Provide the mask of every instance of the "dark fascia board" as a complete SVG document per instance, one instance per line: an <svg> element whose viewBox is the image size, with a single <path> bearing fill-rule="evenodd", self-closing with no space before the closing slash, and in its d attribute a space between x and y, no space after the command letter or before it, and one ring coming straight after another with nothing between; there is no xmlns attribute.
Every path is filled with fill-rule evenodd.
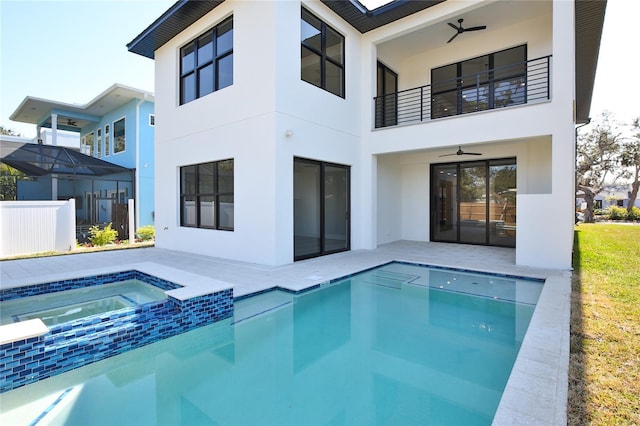
<svg viewBox="0 0 640 426"><path fill-rule="evenodd" d="M225 0L179 0L162 15L127 45L129 51L149 58L154 60L155 51L192 24L222 3Z"/></svg>
<svg viewBox="0 0 640 426"><path fill-rule="evenodd" d="M575 19L576 23L575 34L576 94L576 123L581 124L587 123L589 119L590 109L599 53L607 0L576 0L575 7Z"/></svg>
<svg viewBox="0 0 640 426"><path fill-rule="evenodd" d="M225 0L179 0L162 15L126 46L129 51L153 59L155 51L178 34L223 2ZM370 11L363 5L356 0L322 0L322 2L358 31L364 33L438 4L446 0L397 0Z"/></svg>

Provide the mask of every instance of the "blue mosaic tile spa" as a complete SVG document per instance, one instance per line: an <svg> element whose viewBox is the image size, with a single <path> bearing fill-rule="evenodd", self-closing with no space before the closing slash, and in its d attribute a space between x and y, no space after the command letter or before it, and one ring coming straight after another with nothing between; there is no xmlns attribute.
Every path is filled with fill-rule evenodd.
<svg viewBox="0 0 640 426"><path fill-rule="evenodd" d="M167 297L161 300L101 313L50 326L45 334L19 339L0 345L0 393L5 392L145 345L233 316L233 291L231 287L198 294L186 298L172 296L171 290L183 289L181 285L135 270L126 271L0 290L0 302L27 297L108 284L128 280L138 280L167 291Z"/></svg>

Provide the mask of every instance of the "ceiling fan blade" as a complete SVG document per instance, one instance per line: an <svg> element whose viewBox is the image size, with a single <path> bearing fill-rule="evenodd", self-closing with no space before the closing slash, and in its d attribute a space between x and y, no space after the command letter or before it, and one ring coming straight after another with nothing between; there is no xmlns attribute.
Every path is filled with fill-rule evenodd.
<svg viewBox="0 0 640 426"><path fill-rule="evenodd" d="M450 26L457 31L459 28L459 27L451 23L448 23L449 27Z"/></svg>
<svg viewBox="0 0 640 426"><path fill-rule="evenodd" d="M475 27L465 28L464 31L473 31L482 30L486 29L486 26L477 26Z"/></svg>
<svg viewBox="0 0 640 426"><path fill-rule="evenodd" d="M451 154L447 154L439 155L439 157L445 157L458 155L455 153Z"/></svg>
<svg viewBox="0 0 640 426"><path fill-rule="evenodd" d="M479 155L483 155L480 153L465 152L461 155L474 155L478 156Z"/></svg>
<svg viewBox="0 0 640 426"><path fill-rule="evenodd" d="M453 35L453 36L446 42L449 43L459 35L461 33L457 33Z"/></svg>

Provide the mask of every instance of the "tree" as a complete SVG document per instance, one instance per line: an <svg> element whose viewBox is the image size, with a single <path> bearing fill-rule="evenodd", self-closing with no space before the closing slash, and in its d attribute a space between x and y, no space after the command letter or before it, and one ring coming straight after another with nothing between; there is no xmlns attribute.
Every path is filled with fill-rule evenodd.
<svg viewBox="0 0 640 426"><path fill-rule="evenodd" d="M576 172L577 188L583 192L586 205L584 213L586 222L593 222L594 198L603 190L606 183L614 183L625 174L625 169L621 165L621 158L622 142L621 133L611 113L604 111L601 116L599 122L596 122L589 133L579 136L577 141Z"/></svg>
<svg viewBox="0 0 640 426"><path fill-rule="evenodd" d="M4 126L0 126L0 135L19 136L21 136L21 134L16 132L12 129L6 128Z"/></svg>
<svg viewBox="0 0 640 426"><path fill-rule="evenodd" d="M3 163L0 163L0 200L3 201L16 199L16 181L24 177L25 174ZM11 129L1 126L0 127L0 135L17 136L21 136L20 134Z"/></svg>
<svg viewBox="0 0 640 426"><path fill-rule="evenodd" d="M632 189L627 208L627 212L631 212L637 198L640 187L640 117L634 119L631 125L632 131L634 133L631 138L627 140L623 143L621 157L621 165L627 168L629 175L632 179L631 185Z"/></svg>

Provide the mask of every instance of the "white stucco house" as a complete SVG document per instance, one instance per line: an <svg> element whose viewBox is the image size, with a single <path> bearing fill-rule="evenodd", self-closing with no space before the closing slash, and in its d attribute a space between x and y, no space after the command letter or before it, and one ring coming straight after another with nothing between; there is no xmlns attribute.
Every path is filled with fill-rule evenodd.
<svg viewBox="0 0 640 426"><path fill-rule="evenodd" d="M395 1L371 11L355 0L227 1L179 1L127 45L130 51L155 60L156 246L165 248L274 266L346 250L369 249L398 240L432 241L514 247L518 265L564 269L571 267L574 215L575 126L588 118L606 2L577 0L503 1Z"/></svg>

